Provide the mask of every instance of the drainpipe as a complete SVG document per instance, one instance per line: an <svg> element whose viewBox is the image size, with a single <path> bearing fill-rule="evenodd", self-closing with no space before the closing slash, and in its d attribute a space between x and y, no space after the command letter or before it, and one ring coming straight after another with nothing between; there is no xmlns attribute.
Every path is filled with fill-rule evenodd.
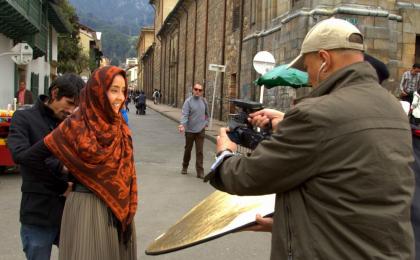
<svg viewBox="0 0 420 260"><path fill-rule="evenodd" d="M195 82L195 74L196 60L197 54L196 56L196 51L197 33L197 0L195 0L195 13L194 30L194 37L193 52L192 52L194 56L193 59L193 63L192 80L192 86L194 86Z"/></svg>
<svg viewBox="0 0 420 260"><path fill-rule="evenodd" d="M167 103L170 105L172 105L172 92L173 90L171 84L172 80L171 78L171 74L173 69L171 65L171 59L172 41L172 34L168 34L170 33L168 31L167 44L168 46L166 47L167 51L167 56L166 58L168 66L167 67L167 72L168 70L167 77L167 81L168 81L166 85L167 85L168 98Z"/></svg>
<svg viewBox="0 0 420 260"><path fill-rule="evenodd" d="M177 22L178 27L177 38L177 49L176 66L176 78L175 95L175 107L178 107L178 90L179 84L178 80L179 76L178 77L179 71L179 52L180 48L179 44L180 40L180 33L181 23L179 19L180 18L175 17L175 18Z"/></svg>
<svg viewBox="0 0 420 260"><path fill-rule="evenodd" d="M189 19L188 12L182 4L181 7L185 13L186 15L185 32L184 50L184 70L183 95L183 100L185 100L186 94L186 79L187 61L187 46L188 28L188 21Z"/></svg>
<svg viewBox="0 0 420 260"><path fill-rule="evenodd" d="M225 65L225 44L226 32L226 28L227 4L227 0L225 0L224 3L224 10L223 25L222 46L222 52L221 63L219 64ZM220 99L219 119L221 120L223 115L223 100L224 80L225 76L221 77Z"/></svg>
<svg viewBox="0 0 420 260"><path fill-rule="evenodd" d="M206 91L205 93L207 82L207 49L208 45L207 41L208 31L208 16L209 0L206 0L206 9L205 14L206 12L205 25L204 44L204 62L203 71L204 69L203 78L203 94L205 95Z"/></svg>
<svg viewBox="0 0 420 260"><path fill-rule="evenodd" d="M240 14L241 20L240 24L239 41L239 50L237 68L237 74L236 81L237 79L236 86L236 98L239 98L240 96L240 88L241 75L242 55L242 48L243 44L242 43L243 33L244 13L244 0L241 1Z"/></svg>
<svg viewBox="0 0 420 260"><path fill-rule="evenodd" d="M150 71L152 90L153 91L155 87L154 82L154 61L155 47L154 49L155 45L153 48L153 57L151 57L151 65L150 70L152 71Z"/></svg>

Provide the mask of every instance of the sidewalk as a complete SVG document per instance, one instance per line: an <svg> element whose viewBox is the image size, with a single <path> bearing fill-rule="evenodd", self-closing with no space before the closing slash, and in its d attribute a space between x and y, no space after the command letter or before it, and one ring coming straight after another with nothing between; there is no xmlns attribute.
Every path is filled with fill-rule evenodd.
<svg viewBox="0 0 420 260"><path fill-rule="evenodd" d="M173 107L163 104L154 104L152 100L147 100L146 103L147 107L177 122L179 122L179 121L181 117L181 109L179 108ZM211 130L209 126L206 130L206 138L215 143L220 127L226 127L228 123L216 120L213 120L213 125Z"/></svg>

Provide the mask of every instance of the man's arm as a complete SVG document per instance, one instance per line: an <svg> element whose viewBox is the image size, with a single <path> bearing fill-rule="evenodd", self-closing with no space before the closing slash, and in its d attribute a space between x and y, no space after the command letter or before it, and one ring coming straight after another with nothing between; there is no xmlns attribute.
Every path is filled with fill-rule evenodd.
<svg viewBox="0 0 420 260"><path fill-rule="evenodd" d="M308 114L301 111L296 108L289 112L278 128L278 132L272 136L270 140L261 142L249 157L243 156L232 156L226 159L219 167L214 175L210 179L211 184L218 189L225 191L232 194L245 195L260 195L284 192L294 188L313 176L318 172L317 164L320 145L322 138L322 127L315 125Z"/></svg>
<svg viewBox="0 0 420 260"><path fill-rule="evenodd" d="M182 109L182 115L180 121L180 125L178 127L179 132L181 133L185 131L185 127L187 124L190 112L190 107L188 101L190 99L187 99L184 103Z"/></svg>
<svg viewBox="0 0 420 260"><path fill-rule="evenodd" d="M31 168L36 172L43 172L47 168L51 173L51 178L56 179L56 191L63 193L67 188L67 182L59 179L52 174L54 170L58 171L62 171L62 166L58 159L46 159L52 155L47 149L39 150L40 145L36 146L36 144L32 145L31 146L29 134L30 124L23 111L17 111L13 116L7 140L7 145L11 152L13 159L16 164L24 165ZM43 142L42 138L38 143Z"/></svg>
<svg viewBox="0 0 420 260"><path fill-rule="evenodd" d="M16 111L13 116L9 130L9 134L7 140L7 145L11 152L13 159L16 164L24 164L26 163L22 155L25 151L29 149L31 146L29 138L29 130L30 126L28 121L25 116L23 111Z"/></svg>
<svg viewBox="0 0 420 260"><path fill-rule="evenodd" d="M209 125L210 117L208 103L206 99L204 98L203 98L205 106L205 119L207 123L206 124L207 127Z"/></svg>
<svg viewBox="0 0 420 260"><path fill-rule="evenodd" d="M405 92L406 76L406 72L404 72L402 76L402 78L400 84L400 90L401 90L403 94L408 94Z"/></svg>

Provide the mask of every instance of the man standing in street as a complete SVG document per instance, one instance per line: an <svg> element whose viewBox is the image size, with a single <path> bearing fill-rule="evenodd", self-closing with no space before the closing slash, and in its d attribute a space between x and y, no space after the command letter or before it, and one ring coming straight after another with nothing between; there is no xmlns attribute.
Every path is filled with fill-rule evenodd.
<svg viewBox="0 0 420 260"><path fill-rule="evenodd" d="M406 116L397 100L378 84L377 74L370 64L363 61L363 37L357 28L346 20L332 18L321 21L310 30L303 41L300 54L290 65L296 68L307 71L313 91L286 114L267 108L250 115L250 122L254 125L263 128L271 123L274 132L271 138L260 143L250 156L235 155L236 145L230 141L226 133L227 129L222 128L217 139L217 150L218 156L210 174L206 176L214 187L232 194L253 195L276 194L276 205L271 227L269 218L256 218L262 228L266 223L272 235L271 260L288 259L298 260L315 259L367 259L410 260L414 259L414 246L413 231L410 219L410 205L414 190L414 176L410 166L413 161L410 127Z"/></svg>
<svg viewBox="0 0 420 260"><path fill-rule="evenodd" d="M26 82L23 80L22 79L19 83L19 89L17 93L16 91L15 97L17 100L19 106L22 106L28 104L33 104L33 96L32 92L26 89Z"/></svg>
<svg viewBox="0 0 420 260"><path fill-rule="evenodd" d="M204 178L203 157L203 149L205 134L205 129L208 125L209 121L208 105L207 102L203 96L203 86L197 83L192 87L193 95L184 101L182 112L182 117L180 121L180 125L178 127L180 133L185 132L185 142L184 153L181 173L186 175L191 155L191 151L194 143L195 143L196 157L196 168L197 178Z"/></svg>
<svg viewBox="0 0 420 260"><path fill-rule="evenodd" d="M409 102L411 104L413 100L413 96L414 92L419 90L420 86L420 64L415 64L413 65L411 70L404 72L400 85L401 95L401 100Z"/></svg>
<svg viewBox="0 0 420 260"><path fill-rule="evenodd" d="M66 194L70 191L72 185L66 179L66 169L57 159L52 157L46 160L43 168L33 167L31 161L22 160L27 150L48 134L61 122L75 110L79 100L79 93L85 82L79 76L72 74L66 74L54 80L49 89L49 97L43 95L39 96L34 106L28 109L16 111L13 116L7 141L15 163L19 165L22 178L22 197L20 209L20 216L21 228L20 233L23 247L27 260L45 260L50 259L52 244L58 245L61 218Z"/></svg>

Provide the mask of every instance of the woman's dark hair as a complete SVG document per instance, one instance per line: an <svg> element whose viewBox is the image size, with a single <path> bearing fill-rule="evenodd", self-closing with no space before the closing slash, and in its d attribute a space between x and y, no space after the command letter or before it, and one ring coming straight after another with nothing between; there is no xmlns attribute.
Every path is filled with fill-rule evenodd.
<svg viewBox="0 0 420 260"><path fill-rule="evenodd" d="M54 80L51 84L49 88L48 94L51 98L51 94L54 89L58 89L57 95L56 99L59 100L63 97L74 98L77 102L79 98L80 90L85 86L85 82L81 79L81 77L75 74L71 73L67 73L63 75Z"/></svg>

